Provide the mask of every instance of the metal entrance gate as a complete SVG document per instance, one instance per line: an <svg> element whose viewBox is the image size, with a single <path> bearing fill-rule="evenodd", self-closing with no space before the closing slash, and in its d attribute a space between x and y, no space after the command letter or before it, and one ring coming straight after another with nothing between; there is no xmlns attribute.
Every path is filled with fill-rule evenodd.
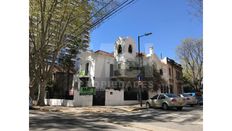
<svg viewBox="0 0 232 131"><path fill-rule="evenodd" d="M97 94L93 95L93 106L98 106L96 105L100 106L104 106L105 104L105 91L96 91L96 93Z"/></svg>

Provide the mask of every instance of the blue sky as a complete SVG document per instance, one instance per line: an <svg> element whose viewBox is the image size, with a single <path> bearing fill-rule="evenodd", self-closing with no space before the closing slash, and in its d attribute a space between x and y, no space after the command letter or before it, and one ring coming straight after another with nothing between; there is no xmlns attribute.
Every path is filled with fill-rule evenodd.
<svg viewBox="0 0 232 131"><path fill-rule="evenodd" d="M198 19L189 14L190 7L189 6L187 0L137 0L137 2L123 9L118 13L105 22L97 28L91 32L90 49L95 50L103 50L109 52L113 52L114 44L116 40L119 36L128 36L132 37L135 41L137 46L137 38L138 34L142 34L148 32L152 32L152 35L141 38L141 51L148 53L148 47L153 46L156 54L160 57L162 52L162 56L165 57L166 56L178 60L175 53L176 46L180 44L183 39L191 37L192 38L202 38L203 36L202 22Z"/></svg>

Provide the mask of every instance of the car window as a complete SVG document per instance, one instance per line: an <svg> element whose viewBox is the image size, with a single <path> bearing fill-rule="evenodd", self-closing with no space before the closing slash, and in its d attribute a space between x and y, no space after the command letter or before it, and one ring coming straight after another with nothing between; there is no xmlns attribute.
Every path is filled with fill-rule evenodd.
<svg viewBox="0 0 232 131"><path fill-rule="evenodd" d="M188 93L192 96L195 96L195 93Z"/></svg>
<svg viewBox="0 0 232 131"><path fill-rule="evenodd" d="M177 95L173 94L164 94L167 96L172 98L175 97L179 97Z"/></svg>
<svg viewBox="0 0 232 131"><path fill-rule="evenodd" d="M192 95L190 94L183 94L184 97L188 97Z"/></svg>
<svg viewBox="0 0 232 131"><path fill-rule="evenodd" d="M153 99L157 99L158 95L156 95L151 98Z"/></svg>
<svg viewBox="0 0 232 131"><path fill-rule="evenodd" d="M164 95L160 95L158 99L165 99L165 96Z"/></svg>

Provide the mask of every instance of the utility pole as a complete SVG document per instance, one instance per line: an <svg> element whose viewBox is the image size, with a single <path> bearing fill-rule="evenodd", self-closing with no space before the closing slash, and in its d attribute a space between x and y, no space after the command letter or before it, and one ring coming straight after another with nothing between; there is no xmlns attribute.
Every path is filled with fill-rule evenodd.
<svg viewBox="0 0 232 131"><path fill-rule="evenodd" d="M140 37L151 35L153 33L146 33L142 35L139 35L138 38L138 56L139 64L138 62L139 66L138 64L139 70L138 76L137 79L138 77L139 89L139 97L140 105L142 108L142 95L141 91L142 93L142 88L141 84L143 76L143 74L141 68L143 65L141 67L141 60L142 54L140 52Z"/></svg>

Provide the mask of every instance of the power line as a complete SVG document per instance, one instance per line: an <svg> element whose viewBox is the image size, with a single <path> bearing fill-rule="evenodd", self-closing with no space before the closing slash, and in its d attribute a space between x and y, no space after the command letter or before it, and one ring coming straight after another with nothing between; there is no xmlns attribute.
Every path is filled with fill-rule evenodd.
<svg viewBox="0 0 232 131"><path fill-rule="evenodd" d="M127 4L120 6L122 7L117 7L120 9L116 9L112 11L107 15L102 18L92 26L91 25L91 29L95 27L105 20L113 15L122 9L135 1L136 0L131 0L130 2L126 3Z"/></svg>
<svg viewBox="0 0 232 131"><path fill-rule="evenodd" d="M83 24L79 26L75 31L74 29L74 33L76 31L80 28L87 23L95 16L99 13L101 12L99 11L101 11L105 8L112 2L114 1L112 0L109 2L100 9L92 16L90 18L83 22Z"/></svg>
<svg viewBox="0 0 232 131"><path fill-rule="evenodd" d="M101 25L100 24L99 22L99 24L92 28L92 29L97 28L97 26ZM131 3L132 4L133 3L134 4L138 1L136 0ZM113 17L113 16L116 12L111 15L108 17ZM105 21L100 21L103 23L107 21L109 19L106 20L105 18ZM122 11L122 9L121 9L117 11L118 12ZM130 7L128 6L126 7L124 7L124 9Z"/></svg>
<svg viewBox="0 0 232 131"><path fill-rule="evenodd" d="M81 31L77 36L81 35L84 31L93 29L95 27L105 20L109 18L110 16L114 15L114 14L130 4L136 0L127 0L125 1L119 5L119 6L112 10L104 16L98 20L92 25L88 28L88 27L82 30ZM99 10L92 16L91 17L91 18L80 26L81 27L90 21L93 17L97 15L97 14L98 13L109 5L111 5L109 4L113 1L112 0L108 3L104 6L104 7ZM75 31L77 31L76 29Z"/></svg>

